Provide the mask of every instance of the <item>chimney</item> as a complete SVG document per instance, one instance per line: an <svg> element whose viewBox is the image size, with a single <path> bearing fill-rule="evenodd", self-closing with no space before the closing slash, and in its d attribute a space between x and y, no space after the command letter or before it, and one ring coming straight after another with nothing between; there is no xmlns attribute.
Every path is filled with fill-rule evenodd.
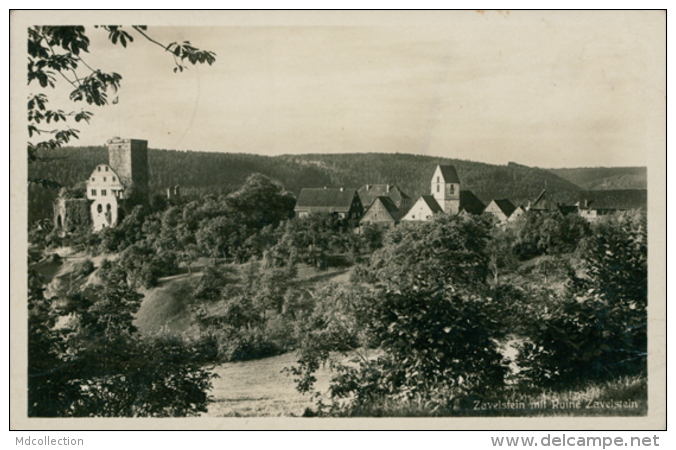
<svg viewBox="0 0 676 450"><path fill-rule="evenodd" d="M344 187L340 187L340 192L343 192L344 191Z"/></svg>
<svg viewBox="0 0 676 450"><path fill-rule="evenodd" d="M326 190L328 188L325 186L322 188Z"/></svg>
<svg viewBox="0 0 676 450"><path fill-rule="evenodd" d="M391 187L388 183L386 186L386 192L389 193L391 188Z"/></svg>

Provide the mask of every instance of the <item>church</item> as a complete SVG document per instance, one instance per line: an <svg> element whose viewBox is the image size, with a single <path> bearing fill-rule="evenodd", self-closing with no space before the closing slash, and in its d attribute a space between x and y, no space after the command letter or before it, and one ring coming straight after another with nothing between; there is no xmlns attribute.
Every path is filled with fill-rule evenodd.
<svg viewBox="0 0 676 450"><path fill-rule="evenodd" d="M435 170L431 180L431 194L421 196L400 220L405 221L426 221L431 219L433 215L439 213L454 214L473 214L478 215L483 213L485 206L470 190L461 190L461 183L457 173L455 167L451 165L438 165Z"/></svg>

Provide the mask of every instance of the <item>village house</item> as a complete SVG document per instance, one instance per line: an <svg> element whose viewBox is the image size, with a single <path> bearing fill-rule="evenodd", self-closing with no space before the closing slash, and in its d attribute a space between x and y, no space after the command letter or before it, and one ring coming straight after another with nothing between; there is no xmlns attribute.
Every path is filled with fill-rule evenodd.
<svg viewBox="0 0 676 450"><path fill-rule="evenodd" d="M581 191L579 195L579 201L576 205L579 211L580 216L590 221L596 221L601 217L606 215L635 210L647 211L647 189L625 189L623 190L601 190Z"/></svg>
<svg viewBox="0 0 676 450"><path fill-rule="evenodd" d="M527 212L523 206L517 206L507 220L509 222L513 222L517 220Z"/></svg>
<svg viewBox="0 0 676 450"><path fill-rule="evenodd" d="M444 212L435 199L433 195L422 195L416 202L402 219L404 221L426 221L431 219L434 214L442 213Z"/></svg>
<svg viewBox="0 0 676 450"><path fill-rule="evenodd" d="M368 184L361 187L358 192L361 202L364 208L369 208L377 197L388 197L396 207L400 211L406 212L413 204L413 199L395 185L389 184Z"/></svg>
<svg viewBox="0 0 676 450"><path fill-rule="evenodd" d="M495 199L491 201L485 209L483 213L491 216L495 218L498 223L506 223L508 220L517 209L513 203L509 199L503 198L505 199Z"/></svg>
<svg viewBox="0 0 676 450"><path fill-rule="evenodd" d="M388 196L378 196L373 201L368 209L364 214L360 221L360 226L368 224L390 227L396 225L401 219L402 215L399 208L396 205Z"/></svg>
<svg viewBox="0 0 676 450"><path fill-rule="evenodd" d="M555 212L560 213L559 207L550 197L546 190L547 189L543 189L536 199L526 207L526 211L533 213L542 213Z"/></svg>
<svg viewBox="0 0 676 450"><path fill-rule="evenodd" d="M361 217L363 213L363 207L356 189L340 188L306 188L302 189L296 203L294 210L295 216L301 218L316 213L336 214L338 217L348 219L357 219Z"/></svg>

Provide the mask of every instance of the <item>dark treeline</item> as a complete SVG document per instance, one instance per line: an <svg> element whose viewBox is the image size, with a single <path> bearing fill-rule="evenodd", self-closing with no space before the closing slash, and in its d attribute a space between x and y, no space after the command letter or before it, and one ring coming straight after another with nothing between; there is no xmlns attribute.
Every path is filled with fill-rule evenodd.
<svg viewBox="0 0 676 450"><path fill-rule="evenodd" d="M584 189L647 189L647 167L586 167L584 168L574 168L548 169L553 173L571 182Z"/></svg>
<svg viewBox="0 0 676 450"><path fill-rule="evenodd" d="M342 186L356 188L369 183L396 183L413 198L429 192L429 183L436 164L454 164L463 183L463 189L470 189L487 204L491 199L508 197L517 204L525 204L536 197L545 186L557 202L573 202L577 200L577 186L545 170L514 164L500 166L462 160L406 154L286 155L275 157L246 154L194 152L150 149L149 156L151 193L162 193L167 186L181 185L184 196L192 201L206 194L226 195L236 190L251 173L259 173L278 181L289 191L297 195L303 187ZM30 164L29 177L54 180L68 188L84 182L96 165L108 161L105 147L71 147L53 151L48 155L54 159L44 163ZM29 221L52 218L52 206L58 190L32 186L29 190Z"/></svg>

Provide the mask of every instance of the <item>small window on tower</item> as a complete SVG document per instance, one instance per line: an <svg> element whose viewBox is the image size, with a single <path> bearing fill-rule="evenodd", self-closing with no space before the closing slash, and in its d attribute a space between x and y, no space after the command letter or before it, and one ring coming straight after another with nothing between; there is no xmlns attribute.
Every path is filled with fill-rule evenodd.
<svg viewBox="0 0 676 450"><path fill-rule="evenodd" d="M451 184L450 189L450 193L453 194L454 194L455 186L454 184Z"/></svg>
<svg viewBox="0 0 676 450"><path fill-rule="evenodd" d="M92 189L91 191L91 195L94 196L98 195L97 194L96 189Z"/></svg>
<svg viewBox="0 0 676 450"><path fill-rule="evenodd" d="M101 171L101 167L100 166L96 168L98 169L96 170Z"/></svg>
<svg viewBox="0 0 676 450"><path fill-rule="evenodd" d="M441 185L437 184L437 192L440 192L440 186Z"/></svg>
<svg viewBox="0 0 676 450"><path fill-rule="evenodd" d="M438 175L437 179L437 183L440 183L440 178Z"/></svg>
<svg viewBox="0 0 676 450"><path fill-rule="evenodd" d="M112 178L113 183L114 182L116 181L116 177L114 175Z"/></svg>

